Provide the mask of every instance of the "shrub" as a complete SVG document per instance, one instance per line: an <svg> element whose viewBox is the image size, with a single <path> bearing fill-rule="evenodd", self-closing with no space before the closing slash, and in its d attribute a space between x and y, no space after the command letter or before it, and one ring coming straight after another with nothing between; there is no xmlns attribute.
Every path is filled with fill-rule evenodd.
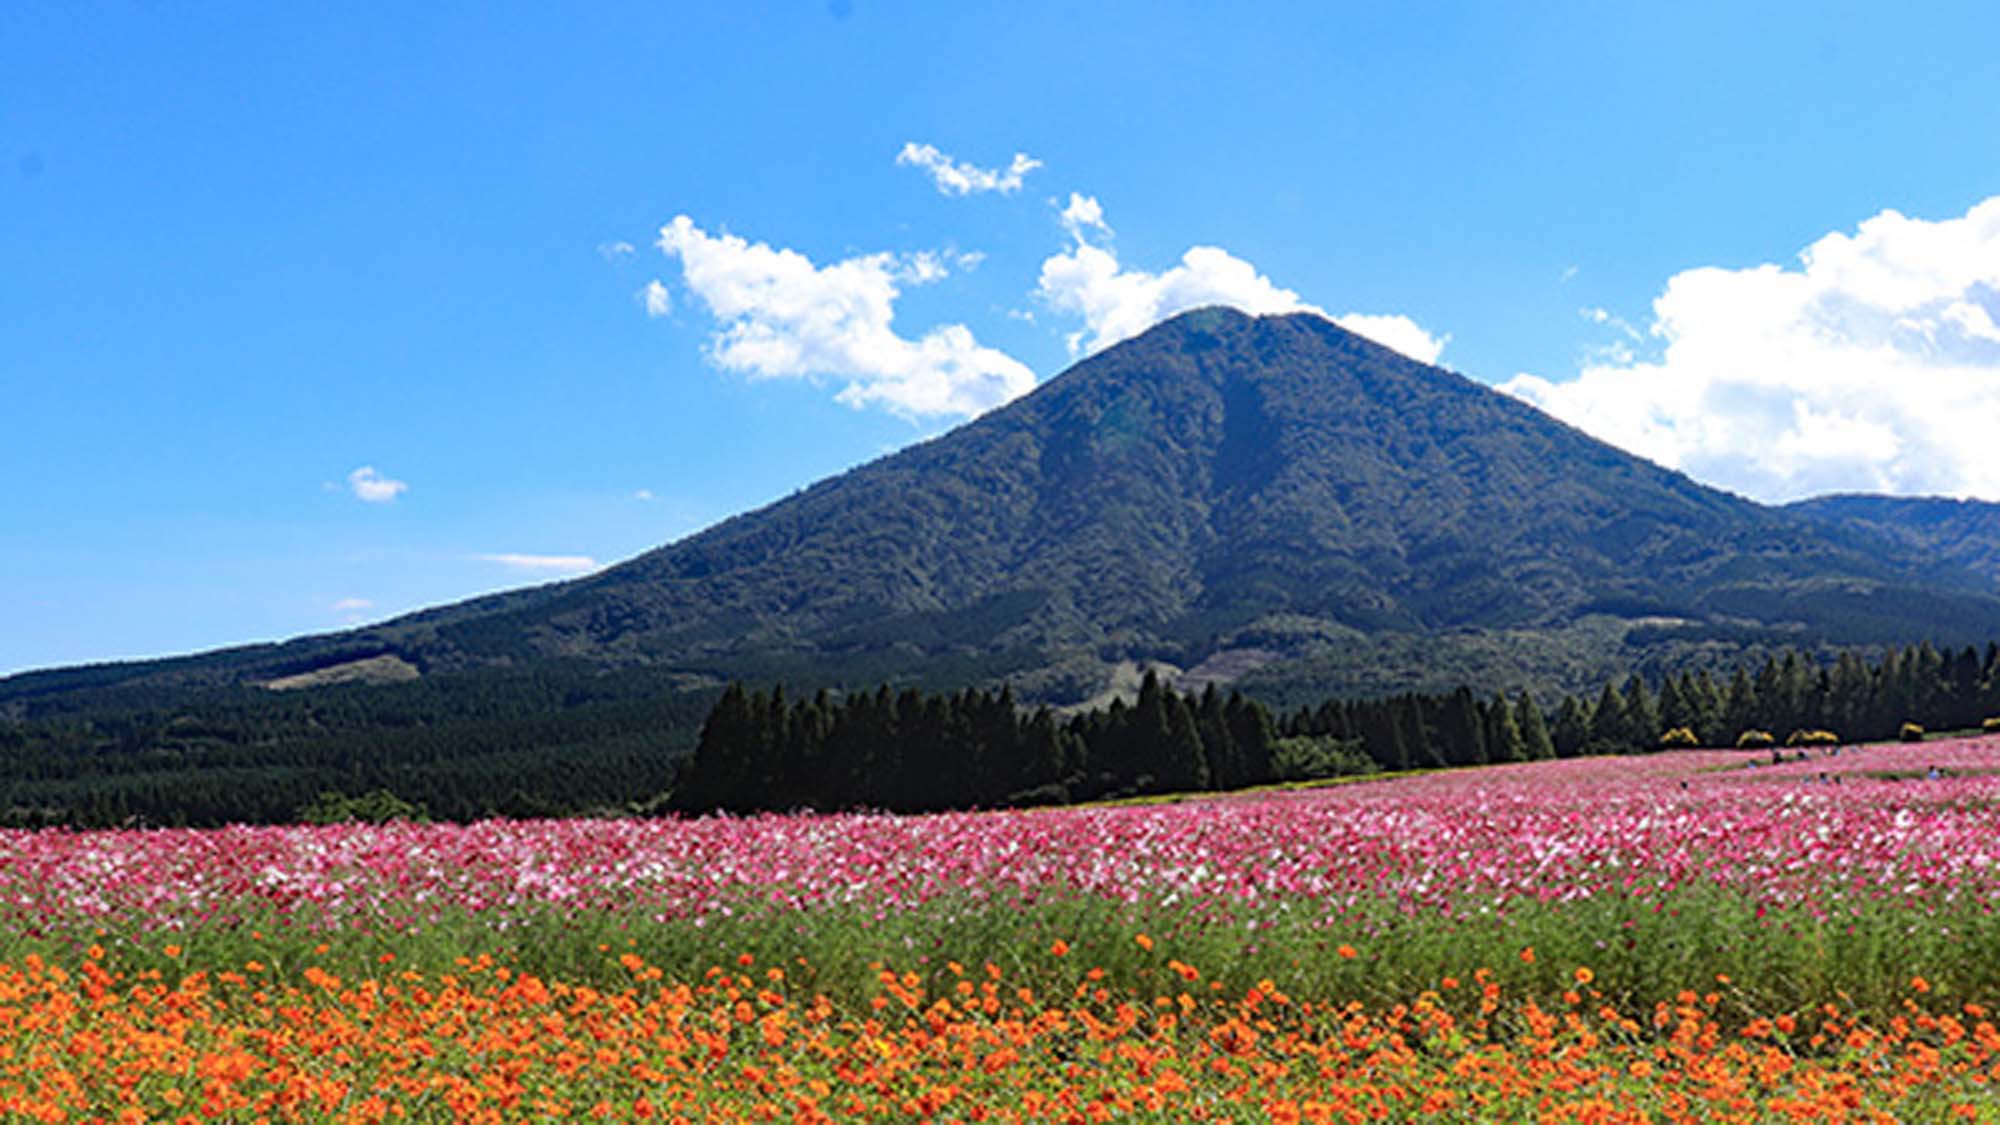
<svg viewBox="0 0 2000 1125"><path fill-rule="evenodd" d="M1024 790L1008 795L1005 802L1009 807L1029 808L1068 805L1071 801L1071 795L1067 787L1060 783L1051 783Z"/></svg>
<svg viewBox="0 0 2000 1125"><path fill-rule="evenodd" d="M1792 747L1837 746L1842 742L1839 736L1833 732L1822 729L1795 729L1787 736L1786 745Z"/></svg>
<svg viewBox="0 0 2000 1125"><path fill-rule="evenodd" d="M1993 716L1983 719L1981 726L1982 730L1987 733L2000 733L2000 716Z"/></svg>
<svg viewBox="0 0 2000 1125"><path fill-rule="evenodd" d="M343 793L328 791L320 793L314 801L300 810L298 820L310 824L368 823L381 824L399 820L425 824L430 819L424 805L408 802L387 789L377 789L359 797L351 797Z"/></svg>
<svg viewBox="0 0 2000 1125"><path fill-rule="evenodd" d="M1276 745L1272 763L1272 772L1275 779L1281 781L1306 781L1376 772L1380 767L1365 753L1359 740L1343 740L1328 736L1302 736L1280 740Z"/></svg>
<svg viewBox="0 0 2000 1125"><path fill-rule="evenodd" d="M1738 749L1766 749L1776 745L1776 739L1770 732L1756 729L1749 729L1740 733L1735 744Z"/></svg>
<svg viewBox="0 0 2000 1125"><path fill-rule="evenodd" d="M1920 742L1924 740L1926 734L1925 729L1921 724L1905 721L1899 728L1898 737L1900 741L1909 742Z"/></svg>
<svg viewBox="0 0 2000 1125"><path fill-rule="evenodd" d="M1700 747L1701 742L1697 734L1689 727L1678 727L1664 731L1659 740L1659 746L1663 749L1687 749Z"/></svg>

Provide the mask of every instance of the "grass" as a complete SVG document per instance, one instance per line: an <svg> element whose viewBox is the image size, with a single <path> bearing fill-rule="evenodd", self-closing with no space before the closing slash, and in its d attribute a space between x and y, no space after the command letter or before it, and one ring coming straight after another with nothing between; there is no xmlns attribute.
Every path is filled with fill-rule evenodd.
<svg viewBox="0 0 2000 1125"><path fill-rule="evenodd" d="M287 1087L319 1100L281 1120L388 1120L361 1111L407 1104L411 1120L506 1120L600 1109L617 1120L672 1106L694 1119L820 1119L799 1098L841 1115L968 1120L955 1107L1024 1105L1044 1095L1102 1107L1124 1121L1310 1119L1305 1107L1335 1090L1386 1099L1381 1120L1543 1120L1554 1106L1655 1113L1657 1120L1707 1120L1706 1101L1676 1110L1683 1094L1713 1100L1713 1109L1747 1123L1788 1119L1816 1100L1893 1111L1902 1120L2000 1122L1986 1093L2000 1035L1949 1030L2000 1006L2000 917L1983 901L1905 901L1891 897L1770 907L1739 892L1696 883L1555 903L1460 898L1422 913L1307 898L1128 902L1050 892L1028 901L943 896L900 910L869 903L775 908L747 892L699 919L654 917L639 909L446 910L418 923L396 922L407 904L381 903L380 916L361 926L297 910L165 925L159 920L0 917L0 1107L58 1104L61 1084L30 1088L38 1065L82 1082L74 1099L128 1097L248 1122L264 1116L260 1075L287 1066ZM118 1068L63 1062L76 1053L155 1046L193 1028L196 1055L122 1057ZM1248 793L1416 777L1421 771L1298 782ZM147 989L173 989L198 1020L155 1011ZM1107 804L1160 804L1233 795L1167 794ZM699 1050L676 1054L662 1027L689 1030ZM25 1051L6 1055L6 1027L33 1027ZM1000 1004L982 1015L967 989L993 985ZM417 1054L394 1039L422 1032ZM43 1047L64 1034L68 1056Z"/></svg>
<svg viewBox="0 0 2000 1125"><path fill-rule="evenodd" d="M1809 1008L1836 997L1848 1011L1893 1018L1912 978L1921 976L1943 995L1990 1003L2000 999L2000 918L1976 905L1924 915L1885 902L1819 919L1804 907L1764 913L1734 894L1688 887L1655 899L1606 898L1555 905L1521 904L1497 913L1466 902L1455 916L1406 916L1378 908L1351 912L1329 923L1310 903L1279 904L1241 922L1200 909L1057 896L1018 906L942 898L898 913L850 905L801 914L761 912L749 903L731 917L659 921L618 912L574 914L552 909L513 914L502 927L491 917L462 911L417 929L327 933L308 914L274 915L176 932L140 927L59 926L39 931L16 924L0 937L0 962L18 963L31 952L57 964L76 964L91 945L104 948L106 965L130 973L261 963L281 983L312 967L342 975L366 974L384 965L442 974L482 957L548 978L607 987L624 980L618 957L632 952L676 979L691 979L745 954L762 964L790 966L797 986L851 1005L871 995L884 963L941 985L951 965L996 964L1030 988L1052 989L1085 964L1121 988L1141 993L1164 984L1174 959L1235 990L1265 979L1294 995L1329 1003L1391 1004L1483 970L1511 994L1550 1002L1562 995L1576 969L1588 968L1614 1006L1645 1009L1684 990L1722 993L1724 1012L1744 1019ZM1064 959L1046 955L1059 941L1070 950Z"/></svg>
<svg viewBox="0 0 2000 1125"><path fill-rule="evenodd" d="M1061 807L1076 808L1111 808L1156 806L1246 797L1262 794L1307 791L1355 784L1412 778L1445 771L1433 768L1372 772L1331 777L1272 783L1232 790L1195 790L1104 799Z"/></svg>

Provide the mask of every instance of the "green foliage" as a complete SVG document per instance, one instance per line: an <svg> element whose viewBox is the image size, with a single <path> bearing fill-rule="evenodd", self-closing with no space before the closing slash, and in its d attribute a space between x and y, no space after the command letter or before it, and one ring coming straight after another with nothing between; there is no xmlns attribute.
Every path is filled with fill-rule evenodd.
<svg viewBox="0 0 2000 1125"><path fill-rule="evenodd" d="M1659 740L1659 747L1664 750L1687 749L1699 748L1702 744L1702 740L1691 728L1683 726L1669 729L1663 732Z"/></svg>
<svg viewBox="0 0 2000 1125"><path fill-rule="evenodd" d="M434 673L412 684L338 686L290 693L236 688L172 707L162 698L24 722L0 722L0 821L12 826L191 825L292 820L321 794L384 791L444 819L713 808L880 807L915 809L1066 801L1261 784L1299 767L1277 759L1279 739L1324 738L1354 746L1377 769L1400 770L1582 754L1647 752L1663 744L1630 719L1649 704L1665 729L1689 729L1703 746L1730 745L1733 730L1837 731L1854 742L1896 738L1904 715L1944 730L1974 726L2000 702L2000 646L1951 650L1923 644L1866 657L1846 651L1829 660L1790 650L1735 669L1724 688L1708 671L1605 683L1587 700L1567 695L1548 712L1527 693L1482 699L1467 690L1319 702L1274 719L1261 703L1237 693L1178 694L1154 676L1135 702L1062 719L1001 692L926 693L909 685L787 699L779 692L722 694L653 668L607 672L582 664Z"/></svg>
<svg viewBox="0 0 2000 1125"><path fill-rule="evenodd" d="M287 819L321 793L384 790L450 819L649 808L673 783L725 681L826 687L844 709L863 685L893 684L875 719L821 737L833 701L784 701L804 731L726 739L731 763L695 767L692 784L746 792L795 773L787 748L817 747L831 790L799 785L785 801L945 802L1247 784L1271 776L1277 734L1264 706L1313 710L1281 733L1354 739L1385 770L1652 749L1659 730L1685 727L1712 746L1743 730L1831 729L1860 740L1892 737L1905 717L1953 730L2000 712L2000 653L1969 647L2000 634L2000 600L1991 595L2000 546L1986 508L1837 500L1780 512L1725 494L1620 452L1474 382L1410 360L1310 315L1257 318L1203 309L1094 356L1004 410L585 579L475 599L349 633L157 661L33 672L0 682L0 821L15 824L209 824ZM1110 663L1234 661L1247 702L1153 696L1089 721L1013 731L968 774L941 748L990 745L975 716L944 699L973 685L1034 684L1029 702L1064 703L1095 694ZM419 682L271 692L254 685L388 656L422 672ZM1507 711L1489 692L1575 692L1547 713L1521 695ZM1957 647L1843 651L1927 634ZM1358 700L1321 715L1331 686ZM902 741L864 744L858 732L888 730Z"/></svg>
<svg viewBox="0 0 2000 1125"><path fill-rule="evenodd" d="M1926 737L1926 728L1918 723L1906 721L1900 725L1897 736L1900 741L1909 742L1923 742Z"/></svg>
<svg viewBox="0 0 2000 1125"><path fill-rule="evenodd" d="M1380 768L1364 751L1359 740L1338 738L1328 735L1305 735L1281 739L1277 744L1273 766L1274 781L1308 781L1378 772Z"/></svg>
<svg viewBox="0 0 2000 1125"><path fill-rule="evenodd" d="M1664 675L1703 661L1754 660L1779 644L1889 643L1924 634L1961 644L2000 635L2000 602L1974 573L1984 555L1941 566L1933 549L1978 522L1954 517L1909 539L1753 504L1615 450L1475 382L1403 357L1310 314L1259 318L1201 309L1093 356L1001 411L585 579L475 599L349 633L175 659L33 673L0 681L0 712L31 720L181 708L207 693L392 655L433 677L504 667L518 671L583 660L604 669L650 665L685 689L737 680L850 689L883 681L936 692L1011 681L1038 701L1070 703L1095 695L1109 661L1195 663L1255 653L1243 691L1283 709L1327 697L1522 689L1583 691L1643 669L1585 742L1647 741L1663 725L1742 729L1754 716L1668 724L1648 694ZM699 714L671 730L683 750L695 737Z"/></svg>
<svg viewBox="0 0 2000 1125"><path fill-rule="evenodd" d="M1981 730L1986 733L2000 733L2000 716L1988 716L1981 721Z"/></svg>
<svg viewBox="0 0 2000 1125"><path fill-rule="evenodd" d="M1822 729L1794 729L1788 735L1784 744L1789 747L1815 747L1838 746L1843 742L1835 732Z"/></svg>
<svg viewBox="0 0 2000 1125"><path fill-rule="evenodd" d="M1785 509L1837 527L1869 532L1888 541L1892 546L1982 576L1990 583L2000 581L2000 504L1976 500L1848 494L1815 498L1787 505Z"/></svg>
<svg viewBox="0 0 2000 1125"><path fill-rule="evenodd" d="M930 995L950 996L959 980L951 966L1004 965L1007 985L1067 996L1084 966L1103 968L1106 988L1143 988L1137 998L1182 987L1165 969L1169 958L1196 966L1234 996L1267 979L1280 993L1328 1005L1434 992L1442 977L1485 980L1510 995L1540 997L1552 1010L1564 1010L1577 966L1590 966L1602 1002L1624 1011L1647 1011L1683 990L1716 993L1713 1012L1738 1025L1779 1012L1812 1012L1837 995L1844 1015L1870 1020L1907 1019L1910 976L1919 971L1960 1003L2000 996L2000 919L1980 902L1962 901L1916 925L1898 904L1864 900L1838 912L1792 909L1758 925L1740 894L1688 880L1653 897L1661 909L1632 910L1630 898L1610 895L1551 904L1524 899L1500 913L1470 895L1448 911L1411 912L1364 899L1330 928L1312 900L1262 914L1254 935L1170 899L1130 902L1058 892L996 904L991 896L945 895L884 912L878 902L830 902L775 917L766 902L747 896L699 925L637 911L516 913L508 926L494 926L490 911L442 910L419 930L392 935L329 927L308 903L286 913L235 915L171 934L181 957L164 957L161 935L121 928L105 933L100 919L0 928L0 959L17 966L32 952L56 964L78 964L91 944L104 945L106 970L184 976L188 966L264 964L254 987L306 986L309 967L351 980L382 974L382 954L394 952L394 969L436 977L463 972L460 960L486 957L516 972L619 994L633 982L618 955L635 950L673 981L697 981L720 964L785 968L788 992L828 998L839 1011L869 1012L884 964L922 974ZM1481 990L1470 985L1437 1001L1477 1004ZM1067 957L1037 956L1059 938L1071 947ZM1353 960L1334 954L1348 941L1361 948ZM1141 932L1158 940L1150 952L1133 942Z"/></svg>
<svg viewBox="0 0 2000 1125"><path fill-rule="evenodd" d="M1736 749L1766 749L1775 746L1777 741L1774 735L1767 731L1758 729L1750 729L1740 732L1735 741Z"/></svg>
<svg viewBox="0 0 2000 1125"><path fill-rule="evenodd" d="M1525 689L1517 694L1514 704L1515 725L1520 734L1524 757L1530 760L1544 760L1556 757L1556 749L1540 707L1534 701Z"/></svg>
<svg viewBox="0 0 2000 1125"><path fill-rule="evenodd" d="M385 789L376 789L355 798L335 791L322 792L298 813L297 819L302 823L313 824L361 823L382 824L397 821L427 823L430 818L422 806L404 800Z"/></svg>
<svg viewBox="0 0 2000 1125"><path fill-rule="evenodd" d="M1263 706L1234 695L1225 700L1212 688L1199 697L1184 696L1149 673L1130 708L1121 702L1059 722L1046 707L1028 713L1017 705L1010 690L933 695L883 686L837 699L826 693L789 703L781 686L764 692L731 683L712 711L666 806L683 812L874 808L902 811L1063 803L1072 800L1262 784L1275 780L1277 738ZM1342 769L1360 768L1361 762L1337 760Z"/></svg>
<svg viewBox="0 0 2000 1125"><path fill-rule="evenodd" d="M382 789L440 819L465 820L494 815L563 815L623 809L665 791L717 694L652 669L608 671L582 664L433 674L410 684L340 686L285 693L249 687L212 692L181 702L164 693L52 718L0 725L0 824L215 826L289 821L324 792L355 794Z"/></svg>

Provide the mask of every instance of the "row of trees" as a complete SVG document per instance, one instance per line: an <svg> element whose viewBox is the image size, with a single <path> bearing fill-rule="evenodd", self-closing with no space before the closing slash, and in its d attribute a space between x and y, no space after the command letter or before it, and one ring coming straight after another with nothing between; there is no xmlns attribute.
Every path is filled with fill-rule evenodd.
<svg viewBox="0 0 2000 1125"><path fill-rule="evenodd" d="M1212 687L1197 696L1180 694L1149 673L1133 701L1063 719L1046 707L1024 712L1007 689L936 695L884 687L834 700L824 691L807 700L788 701L782 686L767 692L732 683L709 715L693 755L677 782L669 805L681 811L872 807L900 811L1063 802L1112 794L1235 788L1272 780L1277 741L1271 716L1262 705L1235 694L1224 697Z"/></svg>
<svg viewBox="0 0 2000 1125"><path fill-rule="evenodd" d="M0 719L0 826L212 825L295 821L325 792L355 797L382 789L440 819L573 814L617 810L666 790L719 690L686 691L680 683L643 668L611 672L580 665L473 671L386 685L353 684L291 692L236 687L171 706L75 713L21 723Z"/></svg>
<svg viewBox="0 0 2000 1125"><path fill-rule="evenodd" d="M677 779L670 806L683 811L874 807L901 811L1056 802L1114 794L1235 788L1351 768L1405 770L1655 750L1668 730L1691 730L1703 746L1731 746L1745 730L1833 730L1851 742L1893 739L1907 720L1942 730L1970 727L2000 710L2000 646L1942 652L1926 644L1888 651L1872 663L1852 651L1825 665L1793 650L1720 680L1704 669L1652 681L1635 674L1590 696L1567 696L1547 711L1526 692L1482 700L1469 689L1371 700L1333 700L1274 719L1259 702L1209 689L1198 695L1182 695L1148 674L1135 701L1060 719L1046 707L1028 712L1016 706L1010 690L934 695L885 687L835 700L826 693L789 703L781 687L767 692L731 685L708 718L695 753Z"/></svg>
<svg viewBox="0 0 2000 1125"><path fill-rule="evenodd" d="M1330 702L1285 716L1280 728L1286 736L1310 735L1358 742L1369 759L1385 769L1428 768L1587 755L1641 752L1659 748L1664 732L1685 727L1705 746L1732 746L1744 731L1831 730L1851 742L1897 738L1901 724L1912 720L1934 729L1969 729L2000 710L2000 646L1943 651L1924 645L1887 651L1873 663L1850 651L1825 665L1796 650L1769 658L1755 670L1739 666L1725 682L1705 670L1667 676L1655 683L1637 675L1606 684L1595 696L1567 696L1547 712L1524 692L1511 699L1479 700L1467 689L1437 696L1405 695L1383 700Z"/></svg>
<svg viewBox="0 0 2000 1125"><path fill-rule="evenodd" d="M610 672L586 666L456 673L396 685L351 685L285 694L240 687L171 706L146 704L18 722L0 718L0 825L212 824L295 820L324 793L353 797L381 790L443 819L604 812L654 807L663 792L675 808L881 807L907 809L1055 802L1121 793L1224 788L1369 768L1401 769L1654 749L1665 730L1687 727L1706 745L1731 745L1742 730L1828 729L1851 741L1892 739L1906 720L1934 730L1967 728L2000 711L2000 647L1947 649L1919 646L1825 661L1795 651L1734 672L1629 678L1546 708L1529 696L1479 697L1468 691L1320 704L1273 721L1259 702L1218 693L1180 694L1153 679L1133 702L1074 716L1021 709L1007 691L936 695L901 689L789 700L777 692L686 690L673 677L643 668Z"/></svg>

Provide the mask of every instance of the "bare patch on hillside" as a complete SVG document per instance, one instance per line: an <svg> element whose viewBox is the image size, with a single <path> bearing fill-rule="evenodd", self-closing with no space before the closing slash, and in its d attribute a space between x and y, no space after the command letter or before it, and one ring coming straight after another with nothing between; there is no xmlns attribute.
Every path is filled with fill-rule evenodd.
<svg viewBox="0 0 2000 1125"><path fill-rule="evenodd" d="M260 685L270 690L281 691L305 689L350 683L384 684L413 681L420 677L419 669L394 653L382 655L331 665L307 672L268 681Z"/></svg>

